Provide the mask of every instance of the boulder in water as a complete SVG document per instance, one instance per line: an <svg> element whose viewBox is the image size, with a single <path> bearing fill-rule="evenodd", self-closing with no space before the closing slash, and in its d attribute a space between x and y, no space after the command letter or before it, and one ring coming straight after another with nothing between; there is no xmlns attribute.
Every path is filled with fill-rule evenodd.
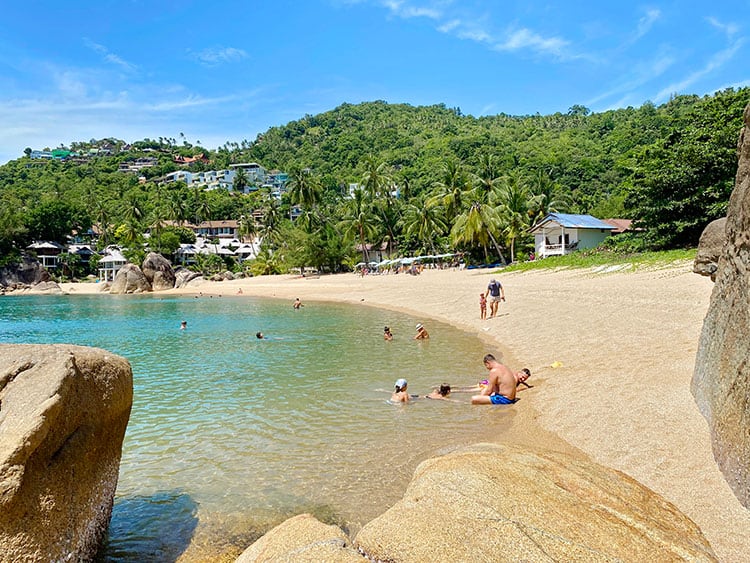
<svg viewBox="0 0 750 563"><path fill-rule="evenodd" d="M105 535L109 523L118 476L122 444L132 404L132 372L127 360L104 350L68 345L0 345L0 561L80 561L93 559Z"/></svg>

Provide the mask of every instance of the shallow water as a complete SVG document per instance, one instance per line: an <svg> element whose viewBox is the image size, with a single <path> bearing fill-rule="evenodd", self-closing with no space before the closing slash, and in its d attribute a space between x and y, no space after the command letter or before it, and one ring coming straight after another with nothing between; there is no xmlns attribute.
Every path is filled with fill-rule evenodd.
<svg viewBox="0 0 750 563"><path fill-rule="evenodd" d="M287 301L244 298L128 296L101 296L23 296L0 299L0 342L35 343L63 342L100 347L122 355L132 363L134 375L134 404L126 436L109 542L103 559L113 561L176 560L193 541L221 549L223 544L245 547L267 528L289 515L305 511L355 530L400 498L418 462L467 443L500 436L514 409L470 407L468 394L454 394L458 402L418 400L409 405L389 405L390 389L396 378L407 378L410 392L422 394L444 381L456 386L475 384L484 371L480 360L487 350L477 338L440 323L427 321L430 341L413 341L415 317L366 307L311 303L296 312ZM382 341L382 327L388 324L396 335L393 342ZM188 320L188 330L179 330L180 320ZM268 337L262 341L254 336L259 329Z"/></svg>

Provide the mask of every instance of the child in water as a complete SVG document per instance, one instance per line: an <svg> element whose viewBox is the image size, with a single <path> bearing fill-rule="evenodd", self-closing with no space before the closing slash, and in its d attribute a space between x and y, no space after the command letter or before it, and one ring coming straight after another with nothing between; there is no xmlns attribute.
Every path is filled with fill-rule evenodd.
<svg viewBox="0 0 750 563"><path fill-rule="evenodd" d="M402 402L406 403L410 401L410 396L407 391L407 381L402 378L395 381L394 391L391 397L391 402Z"/></svg>

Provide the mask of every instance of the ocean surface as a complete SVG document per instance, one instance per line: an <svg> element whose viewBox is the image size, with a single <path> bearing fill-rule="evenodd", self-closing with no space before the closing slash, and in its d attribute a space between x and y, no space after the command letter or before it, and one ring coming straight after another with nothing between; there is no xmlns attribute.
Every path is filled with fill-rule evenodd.
<svg viewBox="0 0 750 563"><path fill-rule="evenodd" d="M240 297L91 296L17 296L0 298L0 343L67 343L100 347L128 358L134 372L134 404L125 440L113 516L103 561L175 561L178 557L199 559L210 553L247 546L273 525L294 514L308 512L353 532L401 498L418 462L466 444L501 436L514 410L470 406L468 393L453 394L456 402L419 399L408 405L392 405L388 400L395 379L406 378L412 394L424 394L445 381L456 387L475 384L485 374L481 358L488 351L478 338L434 321L362 306L310 303L294 311L291 302ZM416 322L424 322L432 338L427 341L412 341ZM384 325L390 326L396 338L390 343L381 339ZM266 338L259 341L254 334L261 330Z"/></svg>

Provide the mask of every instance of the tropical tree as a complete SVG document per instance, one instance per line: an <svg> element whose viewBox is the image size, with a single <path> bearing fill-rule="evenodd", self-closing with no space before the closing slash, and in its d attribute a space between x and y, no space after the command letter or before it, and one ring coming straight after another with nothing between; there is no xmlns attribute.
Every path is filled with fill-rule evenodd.
<svg viewBox="0 0 750 563"><path fill-rule="evenodd" d="M361 185L373 201L383 197L387 199L391 198L393 180L387 165L385 162L378 162L374 155L369 155L363 160L364 167L364 171L361 177Z"/></svg>
<svg viewBox="0 0 750 563"><path fill-rule="evenodd" d="M424 198L405 206L401 222L404 230L404 234L417 240L421 245L422 249L429 249L431 254L437 254L435 243L436 239L447 231L447 224L444 218L441 207L437 205L429 206L424 203Z"/></svg>
<svg viewBox="0 0 750 563"><path fill-rule="evenodd" d="M444 167L442 177L435 185L432 196L427 199L426 205L439 205L444 208L447 220L451 222L461 213L464 207L464 201L466 193L471 190L471 184L470 179L464 168L458 161L452 159L447 161Z"/></svg>
<svg viewBox="0 0 750 563"><path fill-rule="evenodd" d="M343 214L343 219L339 222L339 227L345 236L350 236L356 240L358 240L361 247L363 259L365 263L369 262L369 256L367 250L367 241L372 239L375 235L377 231L377 225L376 218L372 211L372 203L367 193L361 188L356 188L352 194L352 198L348 200L344 203Z"/></svg>
<svg viewBox="0 0 750 563"><path fill-rule="evenodd" d="M530 223L530 211L532 207L532 203L528 189L525 183L518 173L512 173L504 177L500 195L498 211L503 224L503 231L509 244L512 263L515 259L515 240L528 231Z"/></svg>
<svg viewBox="0 0 750 563"><path fill-rule="evenodd" d="M233 188L235 192L242 193L249 184L249 179L247 173L245 169L241 167L236 168L233 181Z"/></svg>
<svg viewBox="0 0 750 563"><path fill-rule="evenodd" d="M296 169L291 172L289 180L287 184L287 189L291 202L309 210L313 209L320 201L321 197L321 188L320 181L314 176L309 168L303 169Z"/></svg>

